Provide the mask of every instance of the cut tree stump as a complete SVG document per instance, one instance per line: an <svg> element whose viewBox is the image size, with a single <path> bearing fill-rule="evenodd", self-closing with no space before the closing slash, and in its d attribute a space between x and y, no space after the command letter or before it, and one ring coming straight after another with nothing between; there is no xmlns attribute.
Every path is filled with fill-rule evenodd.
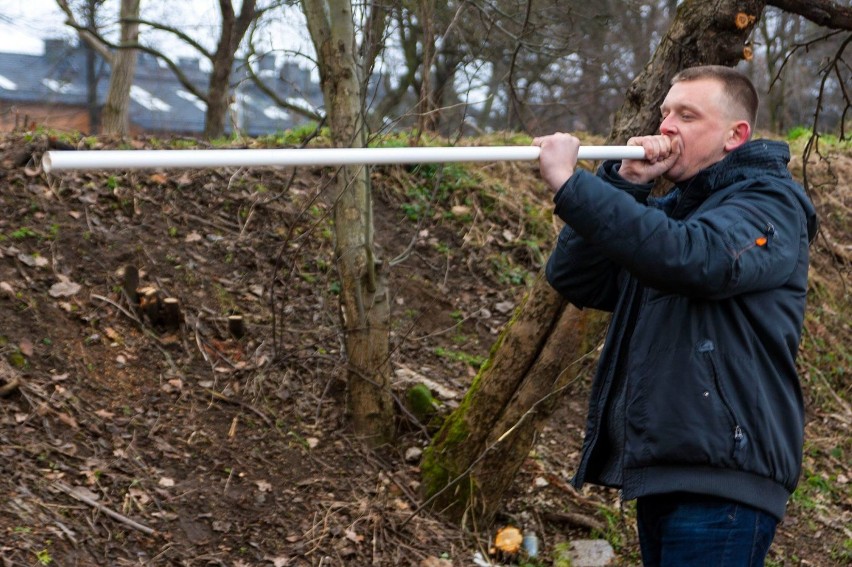
<svg viewBox="0 0 852 567"><path fill-rule="evenodd" d="M139 306L140 310L148 320L153 327L159 327L163 326L164 315L163 298L163 294L157 289L153 287L144 287L137 290L139 298Z"/></svg>
<svg viewBox="0 0 852 567"><path fill-rule="evenodd" d="M179 300L173 297L169 297L162 300L162 311L163 327L169 331L178 331L184 322Z"/></svg>
<svg viewBox="0 0 852 567"><path fill-rule="evenodd" d="M237 340L241 339L245 336L246 332L245 326L244 319L242 315L232 315L228 317L228 329L231 336Z"/></svg>

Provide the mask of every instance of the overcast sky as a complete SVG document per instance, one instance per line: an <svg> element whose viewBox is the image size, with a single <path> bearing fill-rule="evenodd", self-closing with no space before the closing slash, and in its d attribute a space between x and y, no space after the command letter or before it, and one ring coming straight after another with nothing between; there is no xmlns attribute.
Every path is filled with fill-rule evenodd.
<svg viewBox="0 0 852 567"><path fill-rule="evenodd" d="M42 52L43 46L40 37L46 37L50 35L59 35L62 27L63 18L54 0L0 0L0 51L10 52L33 53L37 54Z"/></svg>

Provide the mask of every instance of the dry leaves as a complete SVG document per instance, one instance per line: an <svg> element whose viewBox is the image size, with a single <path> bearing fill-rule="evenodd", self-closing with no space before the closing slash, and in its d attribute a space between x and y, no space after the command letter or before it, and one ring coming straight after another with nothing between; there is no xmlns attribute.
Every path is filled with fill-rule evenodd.
<svg viewBox="0 0 852 567"><path fill-rule="evenodd" d="M49 292L50 296L55 298L75 296L81 289L81 285L71 281L67 276L59 275L60 281L51 286Z"/></svg>

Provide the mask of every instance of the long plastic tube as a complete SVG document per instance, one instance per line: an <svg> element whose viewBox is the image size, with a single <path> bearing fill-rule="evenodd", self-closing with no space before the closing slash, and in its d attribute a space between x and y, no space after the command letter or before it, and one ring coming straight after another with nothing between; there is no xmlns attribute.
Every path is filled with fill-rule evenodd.
<svg viewBox="0 0 852 567"><path fill-rule="evenodd" d="M43 171L93 169L116 169L125 170L149 168L205 168L271 166L289 167L300 166L376 165L381 164L524 160L538 160L541 148L534 146L496 146L492 147L432 147L396 148L270 149L162 150L47 151L42 159ZM644 149L639 146L580 146L578 158L591 160L614 159L644 159Z"/></svg>

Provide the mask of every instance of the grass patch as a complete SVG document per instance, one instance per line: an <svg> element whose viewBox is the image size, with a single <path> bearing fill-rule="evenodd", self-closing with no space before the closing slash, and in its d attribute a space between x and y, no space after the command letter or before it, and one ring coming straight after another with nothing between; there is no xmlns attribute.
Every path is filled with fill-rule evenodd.
<svg viewBox="0 0 852 567"><path fill-rule="evenodd" d="M477 355L473 355L462 351L444 348L445 347L437 347L432 351L440 357L455 361L464 363L470 366L476 370L478 370L487 359L487 357Z"/></svg>

